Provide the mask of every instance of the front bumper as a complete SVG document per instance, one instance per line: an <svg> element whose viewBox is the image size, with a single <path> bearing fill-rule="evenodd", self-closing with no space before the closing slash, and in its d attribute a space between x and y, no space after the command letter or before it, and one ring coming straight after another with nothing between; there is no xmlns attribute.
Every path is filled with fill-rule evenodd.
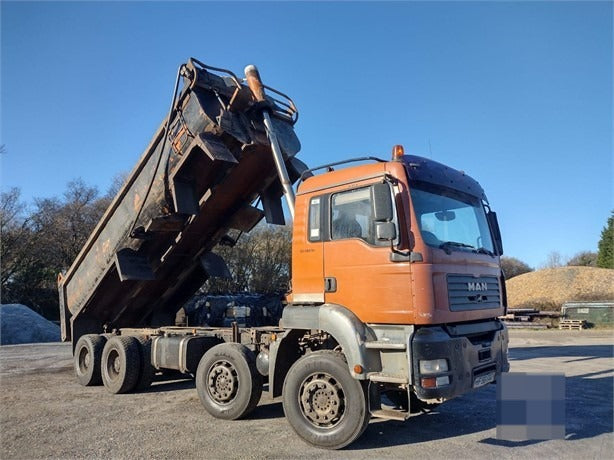
<svg viewBox="0 0 614 460"><path fill-rule="evenodd" d="M494 370L495 378L501 373L509 370L509 365L507 357L508 341L508 333L504 325L498 321L491 321L487 323L464 324L457 327L451 326L424 327L417 330L412 339L411 344L413 379L413 388L418 398L422 400L430 400L437 399L446 400L468 392L484 382ZM446 358L448 362L448 368L446 372L437 373L436 377L448 376L449 380L448 384L435 388L424 388L421 383L423 378L436 376L431 374L420 375L419 360L432 360Z"/></svg>

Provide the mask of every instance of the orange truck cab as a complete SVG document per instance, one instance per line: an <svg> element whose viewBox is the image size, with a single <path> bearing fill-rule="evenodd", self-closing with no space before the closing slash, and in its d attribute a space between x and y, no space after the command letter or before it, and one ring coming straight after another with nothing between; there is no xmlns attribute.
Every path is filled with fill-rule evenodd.
<svg viewBox="0 0 614 460"><path fill-rule="evenodd" d="M352 377L366 381L370 388L371 412L374 416L404 419L426 405L443 401L495 381L498 374L508 370L507 352L508 336L506 328L498 319L506 310L505 283L500 266L502 247L496 215L490 208L480 185L464 173L425 158L402 154L402 147L396 146L393 161L372 159L368 163L336 170L329 166L327 172L306 178L297 188L292 255L292 290L280 324L287 331L311 331L333 341L344 354ZM276 367L272 385L273 394L279 393L284 366ZM373 401L382 402L381 394L394 403L392 408L373 407ZM276 351L278 360L284 341L293 336L287 332Z"/></svg>

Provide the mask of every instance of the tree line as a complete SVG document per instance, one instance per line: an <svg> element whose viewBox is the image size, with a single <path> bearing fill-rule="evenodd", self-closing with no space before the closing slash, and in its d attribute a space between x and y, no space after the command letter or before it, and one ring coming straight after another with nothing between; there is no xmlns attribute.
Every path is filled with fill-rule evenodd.
<svg viewBox="0 0 614 460"><path fill-rule="evenodd" d="M101 197L96 188L87 186L82 180L76 180L69 183L62 197L44 198L36 198L31 209L21 199L20 189L14 188L2 194L0 208L0 234L2 242L1 255L2 270L0 279L1 287L2 303L21 303L29 306L48 318L55 318L59 316L58 308L57 275L69 267L112 198L110 194Z"/></svg>

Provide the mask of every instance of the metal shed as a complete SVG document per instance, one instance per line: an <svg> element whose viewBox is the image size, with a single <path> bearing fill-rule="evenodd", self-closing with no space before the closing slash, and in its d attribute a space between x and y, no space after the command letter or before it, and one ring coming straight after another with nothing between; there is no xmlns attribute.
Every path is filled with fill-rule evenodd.
<svg viewBox="0 0 614 460"><path fill-rule="evenodd" d="M604 301L600 302L568 302L563 304L561 313L565 319L584 320L591 325L614 325L614 301Z"/></svg>

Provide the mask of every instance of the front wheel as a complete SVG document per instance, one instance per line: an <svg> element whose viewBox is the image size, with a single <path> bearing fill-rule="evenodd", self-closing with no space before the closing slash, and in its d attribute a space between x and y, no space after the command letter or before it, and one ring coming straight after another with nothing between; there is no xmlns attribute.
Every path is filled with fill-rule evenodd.
<svg viewBox="0 0 614 460"><path fill-rule="evenodd" d="M283 406L285 415L295 432L306 441L316 446L331 449L340 449L355 441L365 430L369 422L370 414L368 410L365 386L351 376L346 362L342 354L326 350L322 350L307 355L299 359L290 369L285 380L283 390Z"/></svg>

